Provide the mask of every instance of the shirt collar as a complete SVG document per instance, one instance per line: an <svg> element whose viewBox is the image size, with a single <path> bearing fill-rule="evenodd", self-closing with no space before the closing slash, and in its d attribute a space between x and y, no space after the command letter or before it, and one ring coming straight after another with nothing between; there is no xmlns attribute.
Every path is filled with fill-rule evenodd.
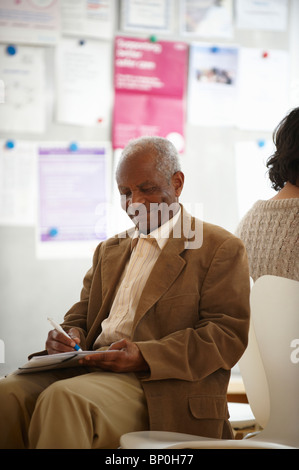
<svg viewBox="0 0 299 470"><path fill-rule="evenodd" d="M140 233L138 229L136 228L133 236L132 241L139 238L147 238L151 239L155 238L159 247L162 250L166 244L172 230L178 221L181 213L181 208L174 216L174 217L170 219L162 225L146 235L147 234ZM136 242L131 246L135 247Z"/></svg>

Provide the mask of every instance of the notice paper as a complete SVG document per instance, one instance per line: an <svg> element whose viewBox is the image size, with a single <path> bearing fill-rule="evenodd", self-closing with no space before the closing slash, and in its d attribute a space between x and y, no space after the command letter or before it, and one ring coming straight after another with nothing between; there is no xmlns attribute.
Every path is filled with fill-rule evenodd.
<svg viewBox="0 0 299 470"><path fill-rule="evenodd" d="M268 176L268 170L266 166L267 159L274 153L274 145L272 141L262 139L257 141L251 141L237 142L235 145L235 156L236 174L237 190L238 212L239 220L243 217L256 201L269 199L275 196L276 192L271 186L271 182Z"/></svg>
<svg viewBox="0 0 299 470"><path fill-rule="evenodd" d="M231 38L233 35L233 0L222 0L220 3L219 0L200 1L196 0L180 0L180 18L181 34L202 37L214 37Z"/></svg>
<svg viewBox="0 0 299 470"><path fill-rule="evenodd" d="M86 37L91 37L99 39L108 39L112 38L115 9L115 1L107 0L75 0L61 0L61 29L63 34Z"/></svg>
<svg viewBox="0 0 299 470"><path fill-rule="evenodd" d="M8 141L0 140L0 224L5 225L19 225L30 226L36 224L37 194L37 145L31 142L7 140Z"/></svg>
<svg viewBox="0 0 299 470"><path fill-rule="evenodd" d="M112 53L111 46L108 42L91 40L84 40L65 38L64 37L56 51L56 68L57 100L56 117L57 121L75 125L100 127L109 125L112 106L112 64L111 57Z"/></svg>
<svg viewBox="0 0 299 470"><path fill-rule="evenodd" d="M236 28L242 29L268 31L286 31L288 20L288 0L265 0L261 1L251 0L236 0Z"/></svg>
<svg viewBox="0 0 299 470"><path fill-rule="evenodd" d="M125 31L145 31L166 33L170 32L173 12L173 0L149 0L145 1L135 0L122 0L122 25L121 29Z"/></svg>
<svg viewBox="0 0 299 470"><path fill-rule="evenodd" d="M0 42L11 42L14 44L31 44L52 45L56 43L59 37L60 3L56 0L5 0L1 0L0 5Z"/></svg>
<svg viewBox="0 0 299 470"><path fill-rule="evenodd" d="M228 46L218 46L195 44L191 44L189 68L188 109L188 121L193 124L207 126L231 126L235 124L238 89L237 83L238 79L239 51L238 47Z"/></svg>
<svg viewBox="0 0 299 470"><path fill-rule="evenodd" d="M45 129L45 80L44 57L44 51L41 47L21 46L7 46L2 44L0 47L0 78L4 85L4 99L0 106L0 131L19 132L42 133Z"/></svg>
<svg viewBox="0 0 299 470"><path fill-rule="evenodd" d="M38 356L34 356L27 362L16 370L12 375L20 374L41 372L46 370L57 369L72 367L76 366L80 366L79 360L86 356L93 354L101 354L102 351L74 351L69 352L48 355Z"/></svg>
<svg viewBox="0 0 299 470"><path fill-rule="evenodd" d="M129 140L144 135L157 135L167 138L172 141L179 151L184 151L184 124L185 118L184 103L186 84L188 47L186 43L165 41L153 42L148 40L125 37L117 37L115 44L115 97L113 121L113 149L123 148Z"/></svg>
<svg viewBox="0 0 299 470"><path fill-rule="evenodd" d="M108 143L85 143L79 144L44 144L39 146L39 203L37 241L37 256L42 257L89 257L98 243L107 238L107 205L109 201L110 189L110 148Z"/></svg>
<svg viewBox="0 0 299 470"><path fill-rule="evenodd" d="M272 50L256 48L241 48L240 53L239 83L238 92L238 103L236 124L240 129L267 131L272 132L287 112L289 108L289 53L283 50Z"/></svg>

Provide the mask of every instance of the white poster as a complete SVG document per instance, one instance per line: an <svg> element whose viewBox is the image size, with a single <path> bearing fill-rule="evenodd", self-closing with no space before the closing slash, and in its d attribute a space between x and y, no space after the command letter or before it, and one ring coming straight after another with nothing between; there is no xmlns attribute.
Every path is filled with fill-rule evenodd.
<svg viewBox="0 0 299 470"><path fill-rule="evenodd" d="M287 112L289 108L289 55L286 51L280 50L268 50L248 48L241 48L240 53L239 90L237 116L237 127L248 130L256 130L272 132Z"/></svg>
<svg viewBox="0 0 299 470"><path fill-rule="evenodd" d="M4 99L0 106L0 130L11 132L21 132L42 133L45 129L45 81L44 58L44 51L41 47L21 46L9 46L1 44L0 47L0 78L3 82L4 94Z"/></svg>
<svg viewBox="0 0 299 470"><path fill-rule="evenodd" d="M210 45L191 44L190 49L189 71L188 104L188 121L193 124L207 126L231 126L235 124L236 110L239 48L230 46L217 47Z"/></svg>
<svg viewBox="0 0 299 470"><path fill-rule="evenodd" d="M56 0L1 0L0 5L0 41L7 43L22 44L33 44L52 45L56 43L59 38L60 18L60 2Z"/></svg>
<svg viewBox="0 0 299 470"><path fill-rule="evenodd" d="M31 142L7 140L8 141L0 140L0 224L5 225L21 225L28 226L36 224L37 194L37 148L36 144Z"/></svg>
<svg viewBox="0 0 299 470"><path fill-rule="evenodd" d="M288 0L265 0L261 1L251 0L236 0L236 27L241 29L271 31L286 31L288 22Z"/></svg>
<svg viewBox="0 0 299 470"><path fill-rule="evenodd" d="M143 31L169 33L172 27L173 15L173 0L122 0L121 23L121 29L125 31Z"/></svg>
<svg viewBox="0 0 299 470"><path fill-rule="evenodd" d="M63 34L66 34L85 37L92 37L100 39L111 39L113 35L113 31L115 12L115 0L75 0L61 0L61 30Z"/></svg>
<svg viewBox="0 0 299 470"><path fill-rule="evenodd" d="M57 92L56 117L57 121L72 124L86 126L109 126L112 103L112 46L109 42L90 40L82 40L67 38L63 38L56 52L56 74Z"/></svg>
<svg viewBox="0 0 299 470"><path fill-rule="evenodd" d="M233 38L233 0L180 0L180 26L181 34L202 37L208 37Z"/></svg>
<svg viewBox="0 0 299 470"><path fill-rule="evenodd" d="M51 143L44 143L39 145L38 156L39 188L38 198L39 202L38 213L37 246L37 257L52 257L83 257L90 256L98 243L107 238L107 228L108 206L111 188L111 151L109 143L92 143L82 142L81 144Z"/></svg>
<svg viewBox="0 0 299 470"><path fill-rule="evenodd" d="M237 142L235 145L235 155L236 175L237 191L238 215L240 220L253 205L257 200L266 200L275 196L276 191L271 188L271 182L268 176L268 170L265 163L275 150L273 142L261 139L257 141L251 141Z"/></svg>

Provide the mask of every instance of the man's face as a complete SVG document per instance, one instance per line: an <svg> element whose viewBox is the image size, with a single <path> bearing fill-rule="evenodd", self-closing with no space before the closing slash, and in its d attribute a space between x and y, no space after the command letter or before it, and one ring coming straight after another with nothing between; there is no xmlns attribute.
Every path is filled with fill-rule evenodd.
<svg viewBox="0 0 299 470"><path fill-rule="evenodd" d="M161 173L156 170L155 159L151 153L144 152L130 157L121 165L117 181L119 191L122 197L122 207L137 226L141 232L148 233L156 228L165 222L175 214L166 210L162 210L167 208L176 201L182 190L184 178L182 173L178 172L173 175L170 181ZM160 204L160 211L158 209Z"/></svg>

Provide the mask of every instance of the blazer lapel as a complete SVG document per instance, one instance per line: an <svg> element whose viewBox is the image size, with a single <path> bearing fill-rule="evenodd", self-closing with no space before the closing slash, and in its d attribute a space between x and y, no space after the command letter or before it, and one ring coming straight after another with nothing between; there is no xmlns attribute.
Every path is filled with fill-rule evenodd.
<svg viewBox="0 0 299 470"><path fill-rule="evenodd" d="M168 289L179 275L185 265L185 260L179 255L185 249L184 244L184 239L180 239L170 238L161 253L147 281L137 308L134 320L132 336L138 323L143 316L159 299Z"/></svg>
<svg viewBox="0 0 299 470"><path fill-rule="evenodd" d="M88 348L95 340L101 329L101 323L108 316L116 292L118 283L131 252L131 239L129 236L126 238L119 238L111 239L105 248L105 252L103 253L102 264L102 284L98 287L102 289L102 303L87 336L86 343Z"/></svg>
<svg viewBox="0 0 299 470"><path fill-rule="evenodd" d="M102 285L103 299L112 292L114 293L118 284L119 280L130 255L131 251L131 238L127 237L126 239L116 239L116 242L106 246L106 247L102 262Z"/></svg>
<svg viewBox="0 0 299 470"><path fill-rule="evenodd" d="M176 228L175 228L168 241L161 253L151 273L141 296L136 312L133 326L132 337L138 323L143 316L161 297L168 289L175 280L180 274L186 263L181 254L185 249L188 249L190 241L194 238L195 220L181 205L181 217L178 223L180 226L180 231L178 235Z"/></svg>

